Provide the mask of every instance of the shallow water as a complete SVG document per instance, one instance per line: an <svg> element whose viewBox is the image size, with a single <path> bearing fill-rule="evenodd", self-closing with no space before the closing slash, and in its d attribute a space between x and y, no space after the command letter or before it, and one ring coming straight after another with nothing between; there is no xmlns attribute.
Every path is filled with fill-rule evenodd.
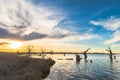
<svg viewBox="0 0 120 80"><path fill-rule="evenodd" d="M83 59L82 58L80 62L76 62L75 57L75 55L69 54L65 55L65 56L61 54L57 55L46 55L54 59L56 62L51 69L51 71L49 75L45 80L120 80L120 58L119 60L120 55L117 55L117 56L116 60L111 61L109 60L109 56L106 54L89 54L88 56L88 60L86 61ZM66 58L73 58L73 60L66 60ZM92 63L89 61L92 60ZM81 57L83 57L82 54Z"/></svg>

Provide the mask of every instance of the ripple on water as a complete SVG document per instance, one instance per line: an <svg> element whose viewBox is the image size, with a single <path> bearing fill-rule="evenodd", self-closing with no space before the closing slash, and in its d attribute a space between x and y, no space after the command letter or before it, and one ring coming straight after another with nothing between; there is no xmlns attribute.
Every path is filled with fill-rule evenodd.
<svg viewBox="0 0 120 80"><path fill-rule="evenodd" d="M56 60L56 64L52 67L50 75L44 80L120 80L120 58L119 60L120 55L117 56L117 60L115 60L111 62L108 57L108 55L102 54L90 54L87 62L82 59L78 64L75 60L75 55L74 57L74 55L61 56L63 55L55 55L55 58L53 54L52 57L53 58ZM73 58L74 60L65 60L66 57L71 58ZM64 60L57 60L57 58L61 58ZM92 63L89 61L92 60Z"/></svg>

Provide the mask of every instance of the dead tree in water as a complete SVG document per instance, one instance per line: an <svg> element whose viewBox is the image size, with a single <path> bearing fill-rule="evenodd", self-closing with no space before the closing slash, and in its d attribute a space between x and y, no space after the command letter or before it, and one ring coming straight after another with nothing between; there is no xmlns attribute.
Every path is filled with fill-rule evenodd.
<svg viewBox="0 0 120 80"><path fill-rule="evenodd" d="M110 60L113 60L112 56L113 54L110 47L107 47L109 48L105 50L108 51L110 54Z"/></svg>
<svg viewBox="0 0 120 80"><path fill-rule="evenodd" d="M84 59L87 59L87 52L92 48L89 48L83 52L84 56Z"/></svg>

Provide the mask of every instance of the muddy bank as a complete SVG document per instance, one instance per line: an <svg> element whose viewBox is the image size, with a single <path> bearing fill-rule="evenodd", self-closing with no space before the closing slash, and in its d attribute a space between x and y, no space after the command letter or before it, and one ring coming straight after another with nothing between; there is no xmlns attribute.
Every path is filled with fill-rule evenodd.
<svg viewBox="0 0 120 80"><path fill-rule="evenodd" d="M20 57L16 55L6 54L0 53L0 80L42 80L47 77L47 76L50 72L50 68L55 62L51 59L35 59L27 57Z"/></svg>

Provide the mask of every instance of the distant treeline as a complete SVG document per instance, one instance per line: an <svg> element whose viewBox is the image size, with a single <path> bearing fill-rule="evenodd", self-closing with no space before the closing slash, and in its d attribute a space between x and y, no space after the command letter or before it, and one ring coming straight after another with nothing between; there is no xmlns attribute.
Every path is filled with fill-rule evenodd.
<svg viewBox="0 0 120 80"><path fill-rule="evenodd" d="M44 52L44 54L84 54L81 52L51 52L53 53L49 52ZM19 54L28 54L25 52L0 52L1 53L6 53ZM32 52L29 54L42 54L42 52ZM109 54L107 53L86 53L89 54ZM120 54L118 53L113 53L116 54Z"/></svg>

